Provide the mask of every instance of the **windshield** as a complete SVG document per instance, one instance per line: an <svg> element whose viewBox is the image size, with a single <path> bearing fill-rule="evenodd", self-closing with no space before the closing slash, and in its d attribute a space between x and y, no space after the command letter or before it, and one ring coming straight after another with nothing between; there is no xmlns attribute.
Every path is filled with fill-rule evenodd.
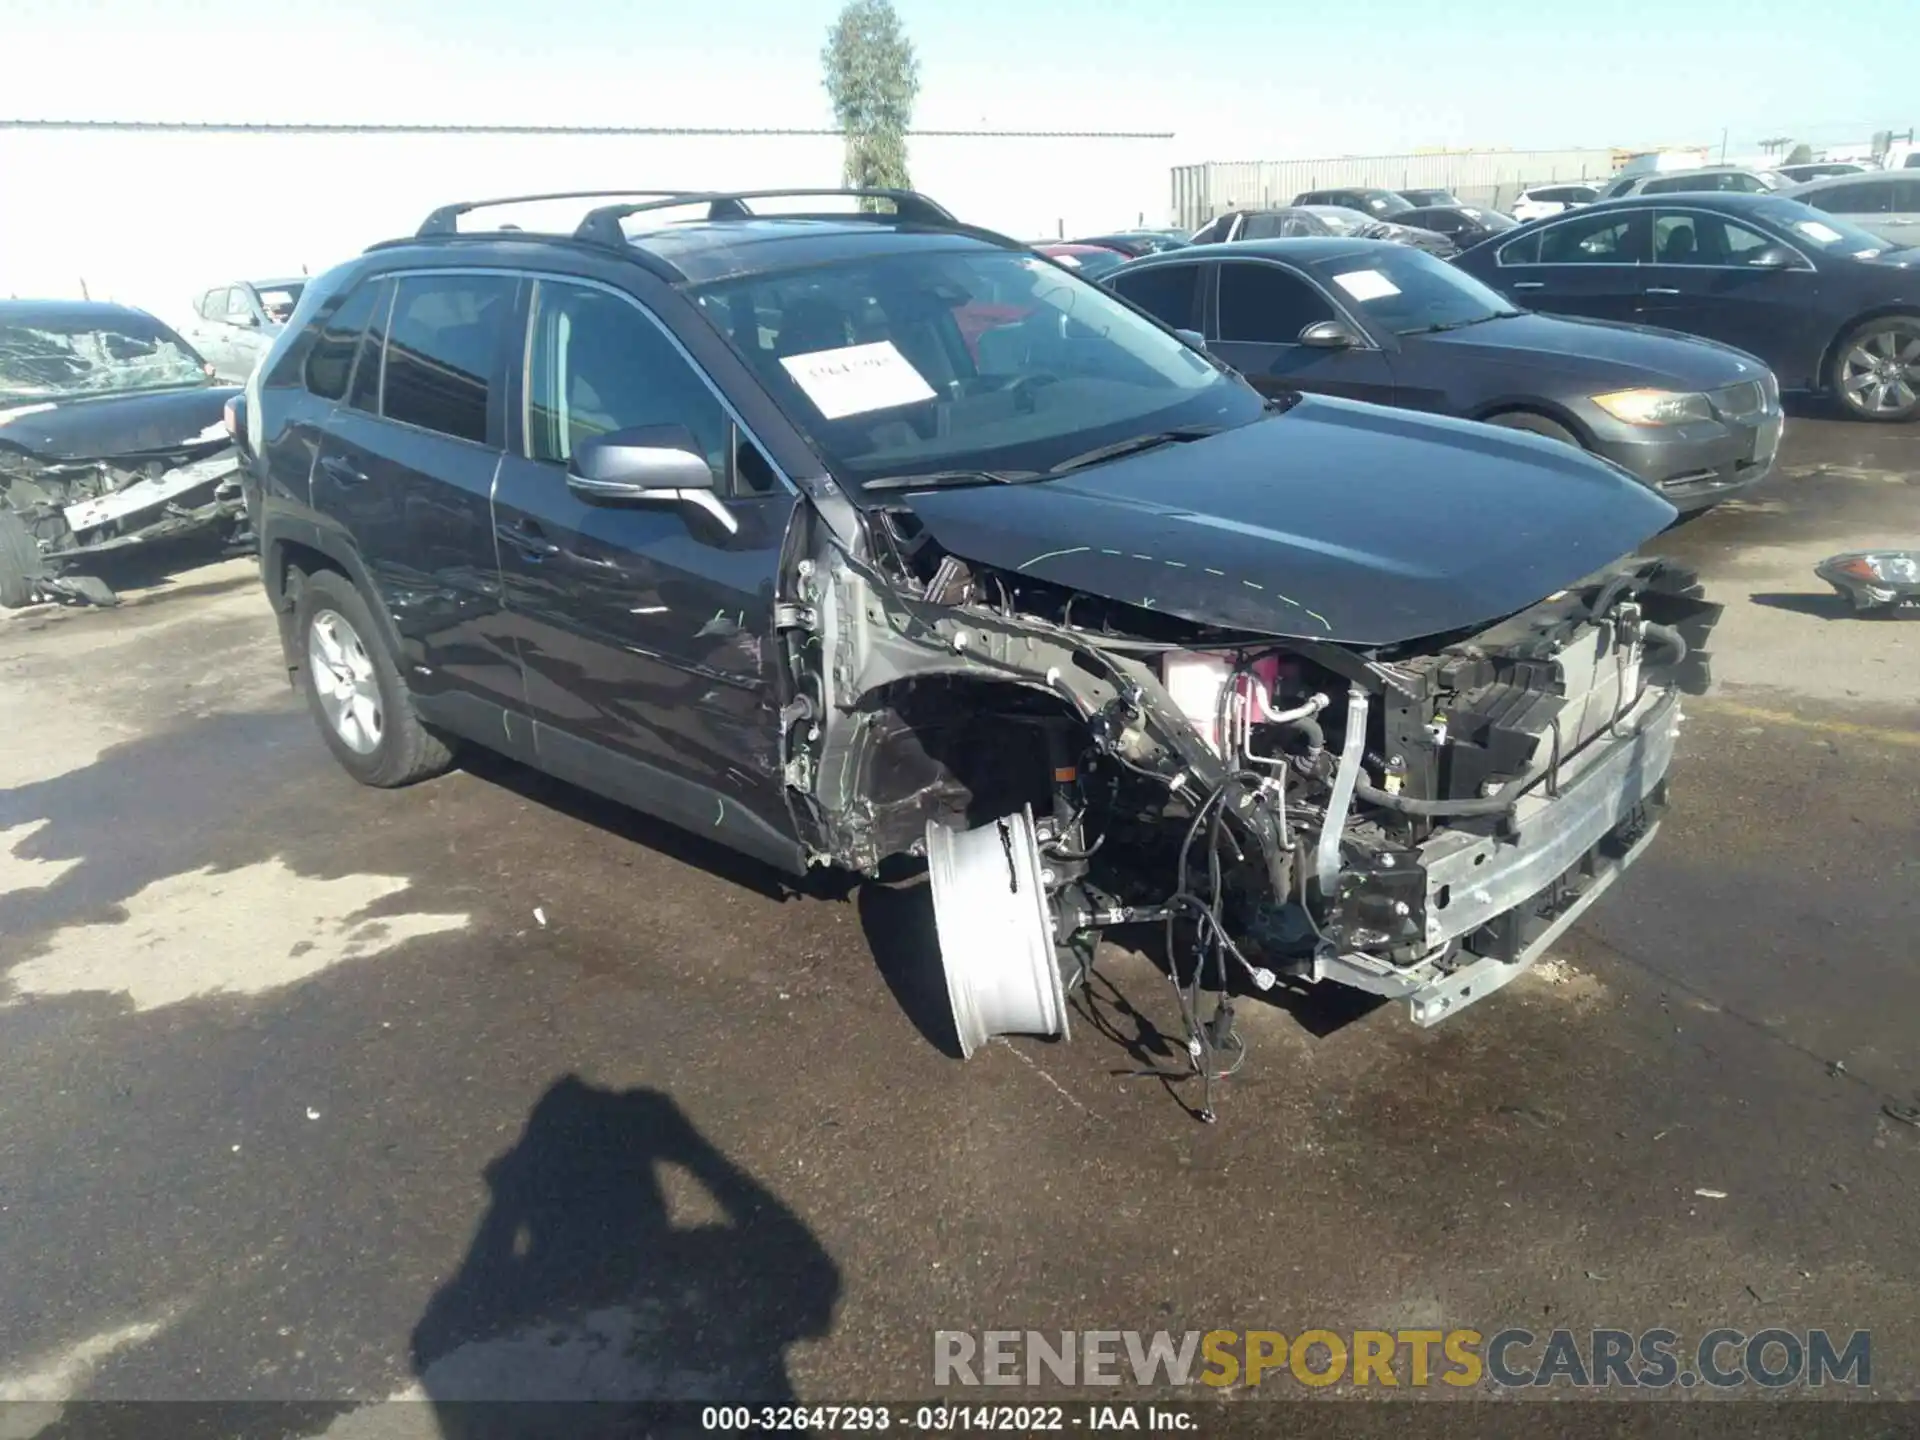
<svg viewBox="0 0 1920 1440"><path fill-rule="evenodd" d="M152 318L128 314L104 318L96 314L61 315L52 312L31 322L0 324L0 400L49 400L204 385L211 383L203 360L179 337Z"/></svg>
<svg viewBox="0 0 1920 1440"><path fill-rule="evenodd" d="M1378 218L1389 218L1417 208L1400 195L1382 191L1373 193L1362 193L1368 211Z"/></svg>
<svg viewBox="0 0 1920 1440"><path fill-rule="evenodd" d="M807 434L834 470L850 483L960 469L1035 473L1094 448L1177 427L1236 427L1266 414L1258 393L1104 291L1032 254L969 250L897 254L707 284L692 291L698 305Z"/></svg>
<svg viewBox="0 0 1920 1440"><path fill-rule="evenodd" d="M1300 207L1324 222L1334 234L1359 235L1375 227L1379 222L1367 214L1347 207L1326 205L1311 205Z"/></svg>
<svg viewBox="0 0 1920 1440"><path fill-rule="evenodd" d="M1364 256L1352 255L1316 262L1310 267L1339 299L1363 311L1370 322L1399 335L1454 329L1520 313L1503 297L1454 266L1416 249L1381 244Z"/></svg>
<svg viewBox="0 0 1920 1440"><path fill-rule="evenodd" d="M1103 249L1089 249L1080 251L1049 253L1049 258L1093 280L1097 280L1125 263L1127 257L1115 251Z"/></svg>
<svg viewBox="0 0 1920 1440"><path fill-rule="evenodd" d="M1502 212L1474 207L1463 206L1458 208L1460 214L1486 231L1495 233L1514 228L1519 224L1513 217Z"/></svg>
<svg viewBox="0 0 1920 1440"><path fill-rule="evenodd" d="M1782 198L1771 198L1754 206L1753 213L1782 230L1796 243L1830 253L1868 259L1895 249L1884 239L1838 216L1824 212L1798 201Z"/></svg>
<svg viewBox="0 0 1920 1440"><path fill-rule="evenodd" d="M285 324L296 306L304 287L302 283L288 282L256 286L256 291L268 320L277 324Z"/></svg>

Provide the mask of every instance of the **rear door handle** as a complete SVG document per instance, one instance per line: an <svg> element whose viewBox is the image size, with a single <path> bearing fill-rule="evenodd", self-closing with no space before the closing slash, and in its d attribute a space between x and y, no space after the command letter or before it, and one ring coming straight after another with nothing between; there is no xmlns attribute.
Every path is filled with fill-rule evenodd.
<svg viewBox="0 0 1920 1440"><path fill-rule="evenodd" d="M344 457L335 455L323 457L320 462L320 467L337 483L343 486L353 486L365 483L369 478L367 474Z"/></svg>
<svg viewBox="0 0 1920 1440"><path fill-rule="evenodd" d="M1648 295L1678 295L1682 292L1677 288L1661 287L1649 287L1643 292Z"/></svg>
<svg viewBox="0 0 1920 1440"><path fill-rule="evenodd" d="M547 540L536 525L501 522L495 526L496 537L524 554L531 559L538 560L559 554L562 547Z"/></svg>
<svg viewBox="0 0 1920 1440"><path fill-rule="evenodd" d="M1516 281L1511 284L1510 288L1516 290L1532 290L1544 288L1546 282L1534 281Z"/></svg>

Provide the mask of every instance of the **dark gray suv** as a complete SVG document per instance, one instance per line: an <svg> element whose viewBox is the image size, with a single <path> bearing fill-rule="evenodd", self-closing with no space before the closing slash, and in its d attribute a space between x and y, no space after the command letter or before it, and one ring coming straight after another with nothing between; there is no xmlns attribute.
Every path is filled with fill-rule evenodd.
<svg viewBox="0 0 1920 1440"><path fill-rule="evenodd" d="M1233 1041L1232 978L1331 980L1406 999L1416 1022L1434 1023L1517 975L1649 840L1664 800L1680 692L1705 684L1703 645L1718 613L1684 570L1631 555L1675 510L1614 467L1540 437L1321 397L1268 397L1138 308L909 191L598 196L571 230L462 230L481 205L457 205L316 280L249 387L244 418L263 572L292 673L339 762L366 784L396 786L444 769L459 744L482 744L792 871L925 857L960 1045L1008 1030L1060 1033L1101 929L1149 922L1169 930L1195 1067L1207 1076Z"/></svg>

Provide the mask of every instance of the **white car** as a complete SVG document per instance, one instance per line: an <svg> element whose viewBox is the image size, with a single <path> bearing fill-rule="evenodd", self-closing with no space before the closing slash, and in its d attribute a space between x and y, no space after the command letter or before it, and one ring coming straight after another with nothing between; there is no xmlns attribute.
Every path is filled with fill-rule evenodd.
<svg viewBox="0 0 1920 1440"><path fill-rule="evenodd" d="M1536 187L1523 191L1507 212L1515 219L1523 222L1556 214L1594 202L1598 197L1598 187L1586 184L1556 184Z"/></svg>
<svg viewBox="0 0 1920 1440"><path fill-rule="evenodd" d="M1818 179L1785 191L1786 197L1845 219L1900 248L1920 245L1920 166L1914 169Z"/></svg>

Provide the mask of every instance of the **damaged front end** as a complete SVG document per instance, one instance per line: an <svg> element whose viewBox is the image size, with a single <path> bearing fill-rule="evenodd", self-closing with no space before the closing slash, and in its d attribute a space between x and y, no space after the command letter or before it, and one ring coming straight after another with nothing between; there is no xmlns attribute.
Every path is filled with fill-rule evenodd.
<svg viewBox="0 0 1920 1440"><path fill-rule="evenodd" d="M1163 925L1195 1072L1209 1081L1237 1061L1230 994L1326 980L1407 1002L1412 1020L1428 1026L1495 991L1533 962L1647 845L1660 821L1683 695L1706 688L1706 642L1719 614L1689 572L1659 560L1625 559L1497 621L1411 642L1365 645L1212 626L960 557L939 545L907 505L870 512L858 546L835 540L815 514L790 560L778 621L783 665L782 765L794 809L815 859L871 873L892 854L927 855L957 1029L965 1051L995 1032L1065 1033L1064 995L1084 977L1102 929L1146 923Z"/></svg>
<svg viewBox="0 0 1920 1440"><path fill-rule="evenodd" d="M0 509L9 513L36 553L37 573L25 577L32 589L51 596L100 602L105 588L96 578L69 573L103 554L176 536L223 528L238 533L244 520L240 457L231 438L217 421L180 438L130 452L101 455L32 452L10 443L13 438L0 430Z"/></svg>

